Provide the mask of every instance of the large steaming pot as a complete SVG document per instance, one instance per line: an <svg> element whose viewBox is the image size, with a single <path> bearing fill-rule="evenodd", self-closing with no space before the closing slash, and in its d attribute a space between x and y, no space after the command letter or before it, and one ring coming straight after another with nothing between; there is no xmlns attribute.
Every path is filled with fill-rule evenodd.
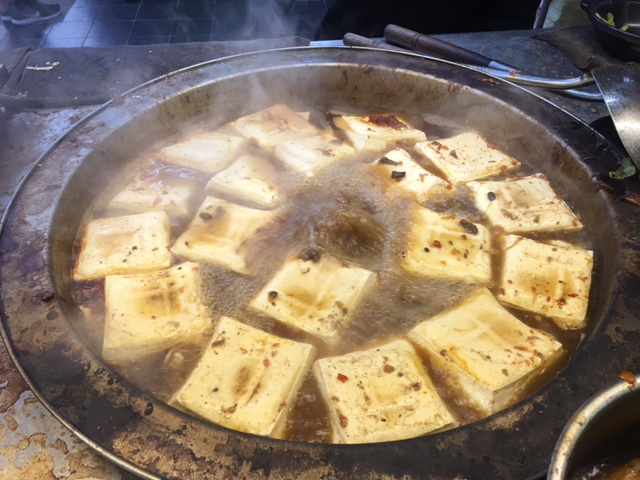
<svg viewBox="0 0 640 480"><path fill-rule="evenodd" d="M632 314L640 311L637 244L638 218L630 205L614 201L595 187L593 173L614 169L619 159L607 142L579 120L520 88L444 62L429 61L416 56L371 50L335 48L304 48L249 54L199 65L153 81L98 109L61 138L39 161L8 207L0 240L0 281L4 336L13 357L33 390L54 415L100 453L145 478L198 479L229 478L356 478L511 479L536 477L546 471L553 447L565 423L582 402L625 370L632 370L640 357L640 326ZM189 417L151 398L113 372L88 346L74 324L76 309L70 294L70 267L73 241L85 209L105 180L144 148L180 128L195 116L208 115L212 127L277 102L296 104L349 103L440 115L476 129L549 177L555 187L569 195L594 244L596 264L587 334L569 363L551 382L509 409L472 425L422 438L383 444L326 446L279 441L235 432Z"/></svg>

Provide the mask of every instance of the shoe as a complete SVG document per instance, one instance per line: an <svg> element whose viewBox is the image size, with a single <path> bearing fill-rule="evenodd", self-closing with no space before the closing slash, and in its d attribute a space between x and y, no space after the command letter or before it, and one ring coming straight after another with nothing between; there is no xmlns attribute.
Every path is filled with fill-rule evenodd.
<svg viewBox="0 0 640 480"><path fill-rule="evenodd" d="M25 2L18 0L9 8L7 12L3 13L1 17L3 21L9 21L13 24L19 26L23 26L41 22L45 22L57 17L61 14L61 7L57 4L46 4L36 0L29 2Z"/></svg>

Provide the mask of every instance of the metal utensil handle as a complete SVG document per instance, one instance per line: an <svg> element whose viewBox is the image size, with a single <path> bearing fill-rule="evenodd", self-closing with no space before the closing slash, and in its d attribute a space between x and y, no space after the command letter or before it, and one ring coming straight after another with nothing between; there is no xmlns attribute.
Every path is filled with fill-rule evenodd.
<svg viewBox="0 0 640 480"><path fill-rule="evenodd" d="M488 67L484 67L466 64L459 64L459 65L515 83L527 86L532 86L560 90L567 95L584 100L591 101L598 101L602 100L602 95L598 92L589 92L570 89L576 87L592 84L594 81L592 76L587 74L580 77L574 77L566 79L552 79L528 75L521 72L509 71ZM407 53L413 53L409 50L352 33L346 33L343 38L344 44L348 46L356 46L374 48L396 51ZM419 53L427 58L438 60L439 59L431 55L420 52Z"/></svg>
<svg viewBox="0 0 640 480"><path fill-rule="evenodd" d="M384 32L384 37L390 42L421 52L439 55L450 60L482 66L489 67L493 60L480 54L427 35L416 32L396 25L390 24L385 27Z"/></svg>
<svg viewBox="0 0 640 480"><path fill-rule="evenodd" d="M352 33L346 33L343 38L343 43L348 46L358 46L389 50L407 53L409 53L412 51L406 49L389 43L385 43L380 41L365 37Z"/></svg>

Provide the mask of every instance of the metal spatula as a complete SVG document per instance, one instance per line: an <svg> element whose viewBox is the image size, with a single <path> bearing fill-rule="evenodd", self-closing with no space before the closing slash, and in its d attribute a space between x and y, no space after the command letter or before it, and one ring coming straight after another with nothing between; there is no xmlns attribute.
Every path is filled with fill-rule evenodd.
<svg viewBox="0 0 640 480"><path fill-rule="evenodd" d="M599 88L617 131L624 146L633 162L640 168L640 68L635 65L614 65L593 70L592 74Z"/></svg>

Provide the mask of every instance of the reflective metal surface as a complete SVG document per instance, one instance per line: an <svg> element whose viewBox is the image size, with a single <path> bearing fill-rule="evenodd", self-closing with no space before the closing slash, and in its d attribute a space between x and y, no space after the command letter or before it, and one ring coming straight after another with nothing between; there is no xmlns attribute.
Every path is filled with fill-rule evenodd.
<svg viewBox="0 0 640 480"><path fill-rule="evenodd" d="M621 158L616 150L583 122L521 88L445 62L430 61L418 56L354 48L301 49L257 53L209 62L161 77L96 110L52 145L29 174L5 214L0 235L0 309L3 339L30 388L54 415L99 453L147 479L290 478L444 479L529 478L545 474L555 441L572 413L596 391L609 384L629 362L640 362L640 326L634 317L640 309L638 289L640 219L631 205L614 201L593 182L595 172L613 170ZM280 101L294 105L351 103L367 108L381 108L439 115L473 128L550 178L553 185L570 197L593 243L596 266L589 312L589 326L573 358L552 381L509 409L463 428L399 442L362 445L315 445L280 441L236 432L192 418L158 401L120 377L89 348L76 320L77 310L70 293L70 271L74 239L86 208L108 179L147 146L175 132L197 116L207 116L212 127Z"/></svg>
<svg viewBox="0 0 640 480"><path fill-rule="evenodd" d="M630 442L624 439L625 431L633 433L626 435L635 437L636 449L638 442L638 433L634 426L640 419L640 375L631 376L626 380L620 380L597 394L584 404L569 421L558 441L551 462L548 474L548 480L566 480L577 467L593 465L609 456L622 453L623 449L629 450ZM616 453L616 447L620 449Z"/></svg>
<svg viewBox="0 0 640 480"><path fill-rule="evenodd" d="M593 75L602 94L606 105L610 113L623 145L636 165L640 167L640 68L636 65L614 65L594 70Z"/></svg>

